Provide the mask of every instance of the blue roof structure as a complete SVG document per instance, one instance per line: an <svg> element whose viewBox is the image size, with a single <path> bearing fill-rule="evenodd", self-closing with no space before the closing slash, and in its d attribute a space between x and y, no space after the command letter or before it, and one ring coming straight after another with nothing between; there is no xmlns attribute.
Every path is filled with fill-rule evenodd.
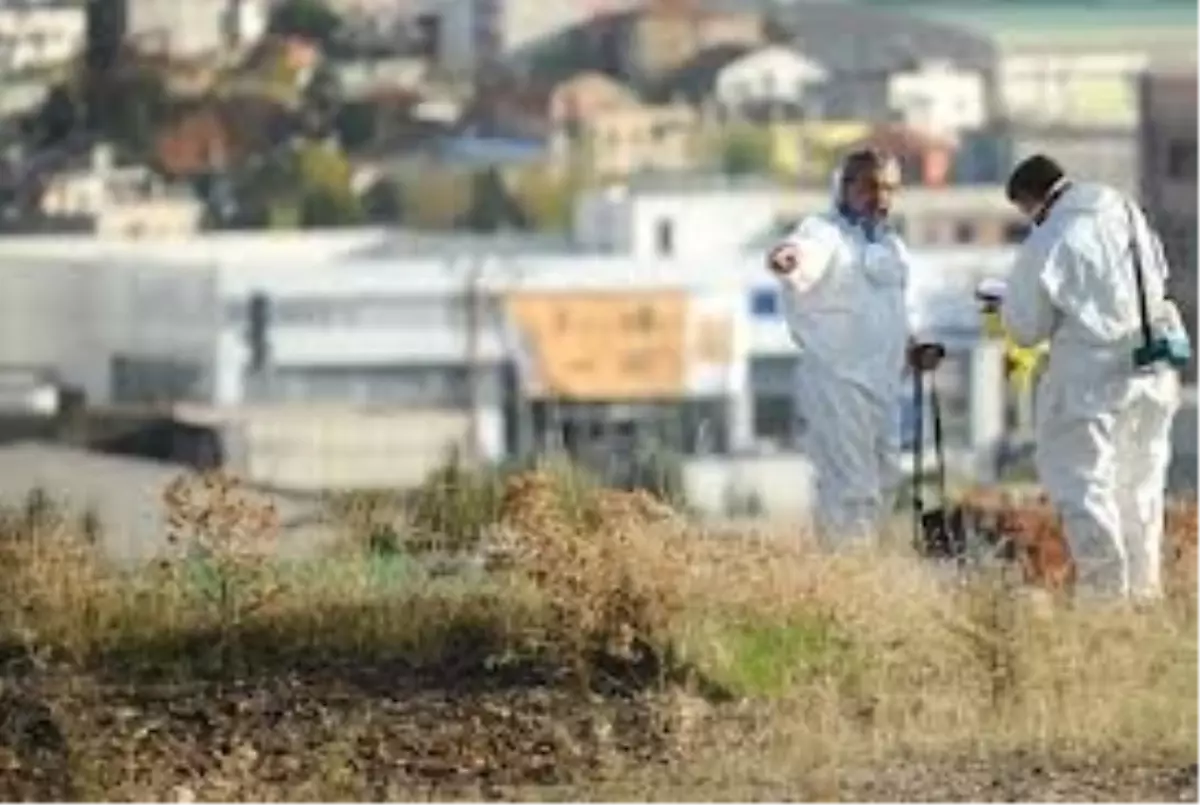
<svg viewBox="0 0 1200 805"><path fill-rule="evenodd" d="M545 141L534 138L491 136L482 136L468 133L440 138L434 149L441 159L461 165L485 167L537 162L546 157L547 145Z"/></svg>

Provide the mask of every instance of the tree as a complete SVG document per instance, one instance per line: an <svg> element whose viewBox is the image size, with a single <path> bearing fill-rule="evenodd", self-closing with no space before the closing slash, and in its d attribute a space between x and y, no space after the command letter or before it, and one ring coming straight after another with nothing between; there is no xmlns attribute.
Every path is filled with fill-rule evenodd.
<svg viewBox="0 0 1200 805"><path fill-rule="evenodd" d="M120 77L102 115L104 133L115 142L125 145L137 153L145 153L151 150L159 129L167 120L171 110L171 101L163 76L155 70L138 65L132 66L126 74Z"/></svg>
<svg viewBox="0 0 1200 805"><path fill-rule="evenodd" d="M767 174L771 172L772 164L769 139L763 131L749 127L741 127L731 132L725 139L721 147L721 165L724 173L734 175Z"/></svg>
<svg viewBox="0 0 1200 805"><path fill-rule="evenodd" d="M89 83L77 74L54 86L28 122L27 131L33 142L42 147L56 145L91 124L94 133L134 154L143 155L152 150L157 134L172 112L172 103L164 78L157 70L128 58L105 80Z"/></svg>
<svg viewBox="0 0 1200 805"><path fill-rule="evenodd" d="M385 177L376 181L365 193L361 202L365 216L372 222L388 224L398 223L403 219L405 202L403 190L399 183L393 179Z"/></svg>
<svg viewBox="0 0 1200 805"><path fill-rule="evenodd" d="M269 32L280 35L302 37L319 43L324 50L331 44L341 23L341 18L320 0L284 0L275 7L271 14L269 22Z"/></svg>
<svg viewBox="0 0 1200 805"><path fill-rule="evenodd" d="M340 149L327 143L308 143L299 147L294 154L298 183L298 193L301 199L301 224L306 227L347 225L360 222L363 217L361 206L353 191L351 166Z"/></svg>
<svg viewBox="0 0 1200 805"><path fill-rule="evenodd" d="M334 127L342 147L349 151L356 151L369 145L375 140L378 127L376 104L368 101L354 101L339 107L334 119Z"/></svg>
<svg viewBox="0 0 1200 805"><path fill-rule="evenodd" d="M406 175L403 180L405 217L417 227L431 229L449 229L455 225L469 205L470 195L470 183L462 172L425 163L410 175Z"/></svg>
<svg viewBox="0 0 1200 805"><path fill-rule="evenodd" d="M319 228L355 225L362 222L363 218L362 210L354 196L348 198L328 188L312 188L307 190L302 199L299 214L299 223L302 228Z"/></svg>
<svg viewBox="0 0 1200 805"><path fill-rule="evenodd" d="M353 191L350 165L340 150L326 143L308 142L288 150L281 149L245 169L238 178L237 191L239 214L236 224L246 226L268 226L272 228L343 226L362 222L363 210Z"/></svg>
<svg viewBox="0 0 1200 805"><path fill-rule="evenodd" d="M523 229L528 227L528 218L509 192L503 179L495 168L489 168L484 171L476 173L472 178L470 204L457 223L464 228L477 232L491 232L504 228L516 228Z"/></svg>
<svg viewBox="0 0 1200 805"><path fill-rule="evenodd" d="M555 174L543 165L522 171L515 181L513 192L516 200L530 226L541 231L566 231L570 229L574 192L571 182Z"/></svg>
<svg viewBox="0 0 1200 805"><path fill-rule="evenodd" d="M65 140L84 124L83 106L67 84L58 84L51 89L37 111L30 117L28 129L33 141L41 147L53 146Z"/></svg>
<svg viewBox="0 0 1200 805"><path fill-rule="evenodd" d="M336 72L328 61L323 60L316 68L304 90L302 99L309 133L315 136L324 136L334 131L338 112L342 103L343 92L341 82Z"/></svg>

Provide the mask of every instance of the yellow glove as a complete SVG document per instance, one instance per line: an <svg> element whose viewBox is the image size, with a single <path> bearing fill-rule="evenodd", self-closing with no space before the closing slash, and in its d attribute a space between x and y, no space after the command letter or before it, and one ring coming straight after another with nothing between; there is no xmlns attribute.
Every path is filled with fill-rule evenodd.
<svg viewBox="0 0 1200 805"><path fill-rule="evenodd" d="M1034 373L1049 350L1049 342L1042 342L1031 347L1021 347L1014 342L1005 329L998 311L983 312L983 329L986 337L1003 339L1007 376L1022 391L1027 390Z"/></svg>

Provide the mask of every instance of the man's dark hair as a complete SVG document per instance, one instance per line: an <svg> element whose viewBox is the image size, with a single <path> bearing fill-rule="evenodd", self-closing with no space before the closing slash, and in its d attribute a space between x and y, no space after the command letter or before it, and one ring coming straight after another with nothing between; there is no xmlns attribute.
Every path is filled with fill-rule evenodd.
<svg viewBox="0 0 1200 805"><path fill-rule="evenodd" d="M1042 201L1065 175L1063 170L1053 159L1041 154L1035 154L1022 161L1012 172L1006 185L1006 195L1010 202L1025 201Z"/></svg>
<svg viewBox="0 0 1200 805"><path fill-rule="evenodd" d="M895 158L888 152L882 149L873 147L866 147L854 151L846 155L843 160L840 185L844 189L865 172L874 172L896 162Z"/></svg>

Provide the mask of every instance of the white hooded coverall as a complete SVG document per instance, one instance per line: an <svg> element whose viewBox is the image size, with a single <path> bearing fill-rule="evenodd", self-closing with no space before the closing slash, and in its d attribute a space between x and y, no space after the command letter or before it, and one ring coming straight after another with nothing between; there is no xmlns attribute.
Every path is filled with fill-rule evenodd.
<svg viewBox="0 0 1200 805"><path fill-rule="evenodd" d="M792 339L799 350L795 379L795 414L800 446L813 466L815 477L815 523L818 536L827 547L842 547L860 539L873 537L891 508L900 479L898 400L902 389L909 329L906 300L910 258L898 235L882 226L874 241L836 209L804 218L784 241L799 252L795 269L780 277L782 303Z"/></svg>
<svg viewBox="0 0 1200 805"><path fill-rule="evenodd" d="M1177 309L1163 297L1168 270L1159 241L1139 209L1117 191L1097 184L1070 185L1025 242L1010 276L1001 318L1016 343L1027 347L1049 338L1049 362L1036 398L1036 463L1041 483L1060 512L1081 587L1102 594L1151 598L1161 595L1161 561L1166 475L1170 457L1170 428L1179 404L1178 374L1167 365L1135 370L1132 355L1142 341L1129 215L1133 217L1151 320L1181 330Z"/></svg>

